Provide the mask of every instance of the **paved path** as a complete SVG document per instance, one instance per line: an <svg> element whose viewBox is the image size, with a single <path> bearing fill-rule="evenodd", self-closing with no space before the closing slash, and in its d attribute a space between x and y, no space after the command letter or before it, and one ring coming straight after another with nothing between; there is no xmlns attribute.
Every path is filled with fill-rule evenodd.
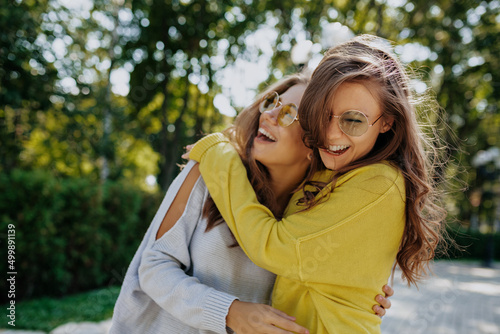
<svg viewBox="0 0 500 334"><path fill-rule="evenodd" d="M435 275L419 285L419 291L414 287L409 288L397 278L394 283L395 294L391 299L393 305L384 318L382 325L382 334L500 334L500 264L497 262L495 269L483 268L476 263L449 261L437 261L433 267ZM99 323L68 323L53 330L49 334L107 334L110 324L109 320ZM16 331L0 329L0 334L45 334L42 332ZM400 272L396 272L396 277L400 277Z"/></svg>
<svg viewBox="0 0 500 334"><path fill-rule="evenodd" d="M399 334L403 333L418 334L500 334L500 264L496 264L495 269L484 268L476 263L472 263L452 261L438 261L433 266L435 275L419 285L419 291L415 287L409 288L398 279L394 283L395 294L391 299L393 305L383 320L382 329L383 334Z"/></svg>

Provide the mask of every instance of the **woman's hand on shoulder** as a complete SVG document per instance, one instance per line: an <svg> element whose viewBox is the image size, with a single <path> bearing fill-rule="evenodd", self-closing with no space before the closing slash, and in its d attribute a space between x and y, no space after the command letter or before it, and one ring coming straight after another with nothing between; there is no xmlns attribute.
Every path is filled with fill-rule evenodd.
<svg viewBox="0 0 500 334"><path fill-rule="evenodd" d="M180 157L183 159L189 160L189 156L190 152L194 146L194 144L189 144L191 145L186 145L186 147L184 148L186 152Z"/></svg>
<svg viewBox="0 0 500 334"><path fill-rule="evenodd" d="M391 308L391 303L389 299L388 298L394 295L394 290L388 285L383 285L383 290L385 294L385 296L379 295L377 295L375 299L379 304L374 305L372 309L376 314L377 315L382 318L386 313L386 309L387 310Z"/></svg>
<svg viewBox="0 0 500 334"><path fill-rule="evenodd" d="M295 323L295 318L290 316L285 313L270 306L269 305L245 302L235 300L231 305L226 320L226 325L238 334L253 333L283 334L290 333L309 334L307 329Z"/></svg>

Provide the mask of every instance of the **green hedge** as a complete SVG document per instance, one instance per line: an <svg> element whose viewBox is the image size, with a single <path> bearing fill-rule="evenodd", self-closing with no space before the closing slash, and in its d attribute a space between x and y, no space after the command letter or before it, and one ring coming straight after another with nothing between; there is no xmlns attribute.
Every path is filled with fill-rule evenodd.
<svg viewBox="0 0 500 334"><path fill-rule="evenodd" d="M490 242L493 242L493 258L498 261L500 261L500 233L492 234L484 234L477 231L471 231L459 228L449 228L448 233L449 237L454 240L459 247L463 248L462 252L450 246L447 256L440 256L441 258L462 259L471 259L482 260L486 259L487 251L487 247Z"/></svg>
<svg viewBox="0 0 500 334"><path fill-rule="evenodd" d="M16 300L40 296L58 296L121 283L131 260L162 199L162 194L149 194L123 182L107 182L101 186L87 179L63 178L55 178L46 172L16 170L9 174L0 174L0 233L4 242L9 224L14 224L16 232ZM459 245L467 247L463 253L452 249L447 258L463 258L484 259L489 235L465 231L450 230L450 236L454 238ZM7 245L2 241L0 271L4 273L8 272L7 263ZM494 239L495 260L500 260L500 234L495 234ZM3 294L0 303L5 302L8 294ZM0 284L5 286L5 281Z"/></svg>
<svg viewBox="0 0 500 334"><path fill-rule="evenodd" d="M0 174L0 233L5 236L9 225L14 223L16 234L16 300L44 295L58 296L113 284L120 284L131 260L162 199L161 195L148 194L124 182L107 182L101 185L87 179L63 178L58 179L45 172L16 170L8 174ZM5 260L0 261L0 271L6 273L8 269ZM2 249L3 259L7 258L5 243ZM8 296L4 294L2 301Z"/></svg>

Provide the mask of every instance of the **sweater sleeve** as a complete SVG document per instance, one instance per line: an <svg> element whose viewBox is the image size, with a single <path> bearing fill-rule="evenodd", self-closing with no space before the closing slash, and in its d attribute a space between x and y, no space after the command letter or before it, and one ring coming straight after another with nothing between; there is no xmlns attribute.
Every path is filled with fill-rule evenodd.
<svg viewBox="0 0 500 334"><path fill-rule="evenodd" d="M260 204L252 187L248 180L246 170L237 152L224 135L217 133L205 137L196 143L190 154L190 158L200 163L200 171L210 193L223 217L242 249L255 264L276 274L292 278L297 278L298 261L295 244L296 240L289 234L284 225L277 221L271 211L265 206Z"/></svg>
<svg viewBox="0 0 500 334"><path fill-rule="evenodd" d="M235 149L221 135L214 135L197 143L190 154L191 158L200 162L200 170L209 191L221 213L242 248L253 262L265 269L290 279L307 280L311 279L308 268L310 256L302 251L303 241L311 241L327 247L328 254L333 249L340 248L346 240L336 238L335 234L325 233L353 221L363 213L383 215L380 210L394 210L390 207L380 208L375 205L388 196L400 215L405 203L397 184L401 184L398 173L392 167L385 165L357 169L337 181L336 190L328 196L326 200L306 211L288 215L278 222L267 208L259 203L251 185L246 176L246 171Z"/></svg>
<svg viewBox="0 0 500 334"><path fill-rule="evenodd" d="M191 264L189 246L192 235L200 218L205 197L205 190L199 178L190 195L185 211L175 225L159 239L152 242L150 247L144 250L139 271L139 277L141 288L161 307L184 323L195 328L221 333L226 333L226 318L230 305L237 297L214 289L199 282L198 278L188 275Z"/></svg>

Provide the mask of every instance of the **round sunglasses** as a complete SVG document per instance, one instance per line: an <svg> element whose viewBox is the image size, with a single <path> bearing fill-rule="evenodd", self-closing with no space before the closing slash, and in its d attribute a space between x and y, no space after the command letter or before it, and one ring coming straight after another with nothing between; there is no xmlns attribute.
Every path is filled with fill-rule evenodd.
<svg viewBox="0 0 500 334"><path fill-rule="evenodd" d="M339 119L339 127L346 135L354 137L358 137L364 135L368 130L372 126L382 117L382 113L373 123L370 124L366 115L360 111L354 110L347 110L339 116L331 115L332 116Z"/></svg>
<svg viewBox="0 0 500 334"><path fill-rule="evenodd" d="M298 115L298 108L295 104L291 103L283 105L281 101L278 93L273 91L265 95L262 100L259 106L259 109L261 113L268 111L281 106L281 108L277 118L278 124L283 127L287 127L291 125L295 120L298 120L297 113Z"/></svg>

